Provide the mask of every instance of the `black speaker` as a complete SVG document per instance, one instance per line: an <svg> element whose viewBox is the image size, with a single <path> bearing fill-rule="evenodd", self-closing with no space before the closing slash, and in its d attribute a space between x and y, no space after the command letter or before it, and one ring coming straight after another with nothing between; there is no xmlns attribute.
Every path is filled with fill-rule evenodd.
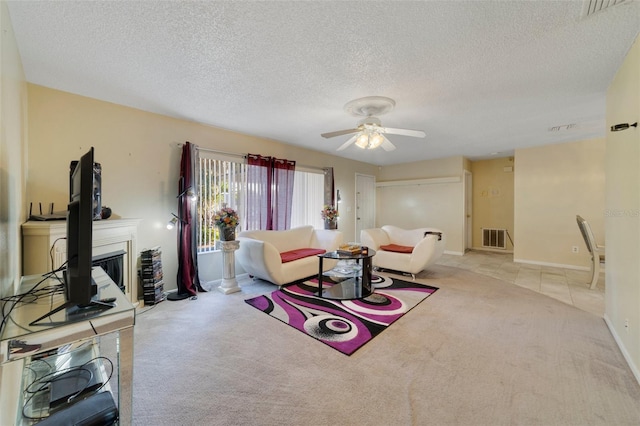
<svg viewBox="0 0 640 426"><path fill-rule="evenodd" d="M100 220L102 217L101 192L101 163L94 163L93 172L93 220ZM74 195L77 192L78 188L73 188L73 181L72 177L76 167L79 161L72 161L70 164L70 201L73 201Z"/></svg>
<svg viewBox="0 0 640 426"><path fill-rule="evenodd" d="M94 185L93 208L93 216L94 220L100 220L102 217L101 192L101 167L100 163L94 163Z"/></svg>

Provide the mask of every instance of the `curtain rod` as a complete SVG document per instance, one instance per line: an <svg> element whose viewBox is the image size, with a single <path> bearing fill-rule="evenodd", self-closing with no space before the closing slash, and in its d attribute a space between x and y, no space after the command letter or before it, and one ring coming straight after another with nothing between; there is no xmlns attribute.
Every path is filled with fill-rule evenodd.
<svg viewBox="0 0 640 426"><path fill-rule="evenodd" d="M197 149L201 151L215 153L220 154L237 157L245 159L247 158L247 155L241 154L222 151L208 148L202 148L198 146ZM318 170L320 170L324 171L326 168L316 166L312 166L301 164L299 164L295 163L301 167ZM180 143L177 146L181 148L184 144Z"/></svg>
<svg viewBox="0 0 640 426"><path fill-rule="evenodd" d="M220 154L237 157L246 159L246 155L235 153L228 152L217 150L206 148L197 147L198 150L208 152Z"/></svg>

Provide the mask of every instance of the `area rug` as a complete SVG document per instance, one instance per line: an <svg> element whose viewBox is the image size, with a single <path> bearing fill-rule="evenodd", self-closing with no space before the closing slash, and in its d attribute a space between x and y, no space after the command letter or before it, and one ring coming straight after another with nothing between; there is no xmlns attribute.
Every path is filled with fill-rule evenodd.
<svg viewBox="0 0 640 426"><path fill-rule="evenodd" d="M245 300L250 305L345 354L350 355L383 331L421 302L436 291L435 287L377 275L372 278L375 290L368 298L342 301L319 298L313 295L317 290L317 280L311 280L285 287L272 293Z"/></svg>

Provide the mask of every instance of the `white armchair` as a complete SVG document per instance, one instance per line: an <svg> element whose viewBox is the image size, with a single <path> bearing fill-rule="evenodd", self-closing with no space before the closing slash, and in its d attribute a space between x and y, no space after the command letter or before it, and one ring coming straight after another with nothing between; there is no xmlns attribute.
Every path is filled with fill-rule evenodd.
<svg viewBox="0 0 640 426"><path fill-rule="evenodd" d="M386 225L379 228L361 230L361 244L375 250L376 254L373 258L373 267L394 270L409 273L415 280L415 274L425 269L437 261L444 252L445 244L444 234L439 229L431 228L422 228L407 230L394 226Z"/></svg>
<svg viewBox="0 0 640 426"><path fill-rule="evenodd" d="M317 255L325 252L337 250L342 241L342 232L334 230L315 229L311 226L303 226L287 230L262 230L242 231L238 236L240 246L236 254L236 259L240 265L249 275L266 280L280 286L319 274L319 262ZM325 271L335 267L335 261L325 261L322 266Z"/></svg>

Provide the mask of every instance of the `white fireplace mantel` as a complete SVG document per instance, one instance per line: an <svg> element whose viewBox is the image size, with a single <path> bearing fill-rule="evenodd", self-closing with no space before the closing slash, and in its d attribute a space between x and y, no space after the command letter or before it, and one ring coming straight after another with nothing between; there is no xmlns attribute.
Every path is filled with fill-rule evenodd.
<svg viewBox="0 0 640 426"><path fill-rule="evenodd" d="M27 221L22 226L23 250L23 275L29 275L45 273L53 270L66 263L66 221ZM93 256L124 250L126 253L123 260L124 266L123 282L126 294L131 303L137 303L138 297L138 283L136 271L137 265L137 229L140 219L106 219L93 222Z"/></svg>

